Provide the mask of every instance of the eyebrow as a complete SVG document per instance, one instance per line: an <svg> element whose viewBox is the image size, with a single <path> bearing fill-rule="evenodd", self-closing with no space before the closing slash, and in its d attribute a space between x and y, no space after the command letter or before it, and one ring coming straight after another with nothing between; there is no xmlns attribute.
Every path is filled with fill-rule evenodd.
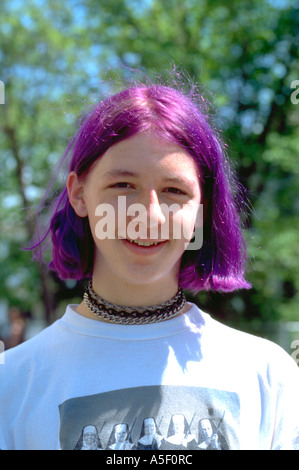
<svg viewBox="0 0 299 470"><path fill-rule="evenodd" d="M112 178L119 177L133 177L138 178L142 176L139 173L130 171L123 169L118 169L114 170L111 170L106 172L103 176ZM165 176L167 177L163 178L163 182L175 184L194 185L195 181L185 178L184 178L177 176Z"/></svg>
<svg viewBox="0 0 299 470"><path fill-rule="evenodd" d="M106 172L103 176L106 177L138 177L140 176L138 173L129 171L124 169L118 169L114 170L111 170Z"/></svg>
<svg viewBox="0 0 299 470"><path fill-rule="evenodd" d="M163 179L164 182L176 184L190 185L194 185L195 182L192 180L185 178L183 178L174 176L172 177L167 177Z"/></svg>

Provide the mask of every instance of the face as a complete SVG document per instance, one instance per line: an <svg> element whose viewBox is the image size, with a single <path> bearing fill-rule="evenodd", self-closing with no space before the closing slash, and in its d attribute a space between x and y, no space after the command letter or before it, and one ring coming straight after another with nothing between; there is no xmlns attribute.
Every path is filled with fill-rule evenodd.
<svg viewBox="0 0 299 470"><path fill-rule="evenodd" d="M153 419L151 418L149 418L144 421L144 429L145 435L152 435L156 432L155 423Z"/></svg>
<svg viewBox="0 0 299 470"><path fill-rule="evenodd" d="M120 424L116 426L115 431L115 438L116 442L123 442L126 440L127 436L127 434L126 425L122 424Z"/></svg>
<svg viewBox="0 0 299 470"><path fill-rule="evenodd" d="M180 415L175 415L173 418L173 426L175 434L180 434L184 432L184 416Z"/></svg>
<svg viewBox="0 0 299 470"><path fill-rule="evenodd" d="M212 426L209 420L207 419L203 420L202 420L200 424L203 437L206 439L212 436L213 432Z"/></svg>
<svg viewBox="0 0 299 470"><path fill-rule="evenodd" d="M96 432L94 428L90 427L84 429L83 438L84 442L88 445L92 445L96 443Z"/></svg>
<svg viewBox="0 0 299 470"><path fill-rule="evenodd" d="M111 147L93 166L83 182L72 187L69 181L69 193L71 202L78 215L88 217L96 248L94 269L99 277L111 283L123 280L135 285L167 282L177 278L182 255L193 234L197 209L201 199L200 185L197 165L189 153L179 146L160 139L150 134L138 134Z"/></svg>

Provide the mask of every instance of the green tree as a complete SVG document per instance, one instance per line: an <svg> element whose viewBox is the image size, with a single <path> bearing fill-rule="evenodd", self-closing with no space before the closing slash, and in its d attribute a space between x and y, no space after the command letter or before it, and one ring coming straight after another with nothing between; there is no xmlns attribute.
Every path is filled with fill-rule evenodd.
<svg viewBox="0 0 299 470"><path fill-rule="evenodd" d="M298 201L297 155L299 148L299 129L298 106L291 102L291 83L298 78L299 17L296 0L246 0L224 4L220 1L172 0L106 0L49 1L41 6L38 0L31 0L22 5L17 2L2 2L0 7L2 40L0 46L1 78L6 84L7 103L1 110L0 124L1 128L2 206L1 219L3 236L0 247L0 257L7 260L1 273L0 296L8 296L12 300L30 303L38 300L40 293L34 287L40 283L38 267L30 265L28 255L17 250L18 243L27 238L32 228L24 223L31 218L26 208L37 201L48 177L47 169L58 159L74 126L78 113L97 97L98 83L109 69L111 78L116 67L126 77L129 69L118 67L119 63L161 75L174 64L181 67L205 89L210 90L216 110L214 118L221 129L242 184L248 190L249 206L246 235L251 261L249 277L254 286L253 290L229 295L201 294L197 299L214 315L230 321L243 320L297 319L299 274L297 265Z"/></svg>
<svg viewBox="0 0 299 470"><path fill-rule="evenodd" d="M189 75L212 92L218 111L216 117L223 132L242 184L247 188L250 207L247 222L249 228L246 234L251 258L251 269L249 275L254 287L252 291L223 296L202 294L198 297L215 315L229 319L235 317L249 319L297 319L299 273L296 261L298 248L296 244L298 200L298 183L296 163L299 148L298 135L298 109L290 100L292 81L298 78L299 19L295 1L280 2L261 0L224 3L217 1L197 2L193 0L145 1L140 3L118 0L98 2L89 0L86 5L96 19L90 32L94 42L101 30L101 43L111 47L125 65L163 73L164 68L172 63L182 65Z"/></svg>
<svg viewBox="0 0 299 470"><path fill-rule="evenodd" d="M87 83L89 78L78 58L78 45L85 49L86 43L82 34L79 38L70 3L65 5L57 1L47 2L42 9L38 2L7 2L1 2L0 9L1 23L0 27L1 39L0 51L1 67L1 79L5 85L5 104L0 106L1 184L1 212L0 216L1 230L0 255L1 262L0 281L0 296L8 300L9 304L15 304L29 311L38 302L48 322L52 321L56 305L54 295L57 284L38 263L31 263L31 253L21 251L19 247L33 239L35 228L34 212L49 180L49 170L57 161L66 144L75 124L76 116L84 103L86 87L81 84ZM73 34L68 34L71 27Z"/></svg>

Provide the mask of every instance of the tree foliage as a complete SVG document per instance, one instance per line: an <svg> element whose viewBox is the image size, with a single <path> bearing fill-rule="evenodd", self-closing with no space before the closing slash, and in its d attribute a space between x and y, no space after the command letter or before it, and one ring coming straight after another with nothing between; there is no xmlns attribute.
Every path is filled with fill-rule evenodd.
<svg viewBox="0 0 299 470"><path fill-rule="evenodd" d="M299 293L298 246L297 242L299 198L298 194L299 106L291 101L291 83L299 78L299 29L298 2L290 0L243 0L239 2L181 0L103 0L49 1L30 0L26 2L5 1L0 4L0 59L1 63L0 78L5 84L5 105L0 105L1 187L0 297L30 309L44 300L43 281L54 294L53 309L57 307L57 299L67 298L71 291L53 279L44 280L38 266L31 263L29 254L18 247L32 235L33 223L30 207L37 205L49 176L48 172L58 159L75 127L77 117L97 95L98 84L105 76L107 69L121 65L162 74L174 64L183 67L187 74L212 93L217 122L222 131L241 183L245 186L249 198L246 235L250 258L249 278L253 285L253 290L229 295L201 294L198 298L202 306L220 318L245 320L296 319ZM126 75L127 69L119 68Z"/></svg>

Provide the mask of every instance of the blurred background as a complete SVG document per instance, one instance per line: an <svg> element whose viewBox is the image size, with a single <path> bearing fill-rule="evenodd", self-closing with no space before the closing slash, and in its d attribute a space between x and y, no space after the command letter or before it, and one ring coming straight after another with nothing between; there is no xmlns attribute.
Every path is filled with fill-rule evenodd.
<svg viewBox="0 0 299 470"><path fill-rule="evenodd" d="M59 159L77 127L78 118L97 98L103 80L117 72L118 76L128 73L125 67L141 69L148 73L162 74L176 64L211 94L217 124L222 130L233 165L248 193L249 207L245 233L250 259L247 278L254 285L251 290L225 294L202 293L192 300L222 322L273 340L294 354L294 345L299 337L299 245L298 241L299 225L299 164L299 2L294 0L245 0L226 2L215 0L28 0L2 0L0 4L0 201L0 337L7 349L29 338L61 316L67 304L80 302L83 286L72 281L62 283L31 260L31 252L21 251L21 246L32 238L35 227L34 213L48 184L50 172Z"/></svg>

